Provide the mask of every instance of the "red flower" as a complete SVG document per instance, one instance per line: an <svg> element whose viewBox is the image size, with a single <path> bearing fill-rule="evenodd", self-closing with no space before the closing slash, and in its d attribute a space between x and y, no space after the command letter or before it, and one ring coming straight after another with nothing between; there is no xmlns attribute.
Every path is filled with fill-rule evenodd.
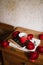
<svg viewBox="0 0 43 65"><path fill-rule="evenodd" d="M7 47L9 44L9 42L7 41L2 41L1 44L2 47Z"/></svg>
<svg viewBox="0 0 43 65"><path fill-rule="evenodd" d="M39 53L43 53L43 46L39 46L38 45L37 50Z"/></svg>
<svg viewBox="0 0 43 65"><path fill-rule="evenodd" d="M28 34L27 39L28 40L32 39L33 38L33 34Z"/></svg>
<svg viewBox="0 0 43 65"><path fill-rule="evenodd" d="M36 60L37 59L39 55L38 52L30 52L29 55L29 59L32 60Z"/></svg>
<svg viewBox="0 0 43 65"><path fill-rule="evenodd" d="M14 33L13 31L12 37L15 38L17 37L20 32L19 31L15 31Z"/></svg>
<svg viewBox="0 0 43 65"><path fill-rule="evenodd" d="M26 46L26 48L30 50L34 49L35 46L34 43L33 43L29 41Z"/></svg>
<svg viewBox="0 0 43 65"><path fill-rule="evenodd" d="M26 44L25 43L27 39L27 37L21 37L23 38L19 38L19 39L22 44Z"/></svg>
<svg viewBox="0 0 43 65"><path fill-rule="evenodd" d="M39 39L42 40L43 40L43 34L39 34Z"/></svg>

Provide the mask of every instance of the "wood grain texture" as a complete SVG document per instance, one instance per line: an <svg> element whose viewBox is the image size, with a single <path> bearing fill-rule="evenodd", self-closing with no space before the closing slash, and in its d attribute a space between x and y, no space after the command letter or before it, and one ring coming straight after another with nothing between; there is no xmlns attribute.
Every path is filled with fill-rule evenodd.
<svg viewBox="0 0 43 65"><path fill-rule="evenodd" d="M7 37L13 32L15 27L12 26L8 24L2 23L0 23L0 40L3 40Z"/></svg>
<svg viewBox="0 0 43 65"><path fill-rule="evenodd" d="M0 22L0 29L5 29L11 31L13 31L15 27L14 27L11 25L3 23Z"/></svg>
<svg viewBox="0 0 43 65"><path fill-rule="evenodd" d="M6 48L0 48L0 51L1 49L3 53L4 63L6 65L19 65L17 64L22 65L24 64L29 65L43 65L43 54L39 54L39 56L35 63L30 62L29 58L27 57L27 53L24 52L17 49L13 48L9 46ZM42 34L43 32L36 31L32 30L19 27L17 27L16 26L15 31L26 32L27 34L31 34L30 33L34 35L34 37L38 38L38 36L41 32ZM43 42L42 39L40 45L43 45ZM10 37L12 35L11 33Z"/></svg>

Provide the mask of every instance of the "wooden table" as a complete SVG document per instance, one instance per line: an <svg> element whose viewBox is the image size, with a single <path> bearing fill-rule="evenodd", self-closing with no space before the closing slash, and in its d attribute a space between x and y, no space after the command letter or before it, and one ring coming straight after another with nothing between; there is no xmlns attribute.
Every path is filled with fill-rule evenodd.
<svg viewBox="0 0 43 65"><path fill-rule="evenodd" d="M10 38L8 37L14 30L15 27L12 26L7 24L3 23L0 22L0 41L2 41L2 40L6 40L7 38ZM2 65L2 48L0 49L0 65ZM10 37L11 38L11 37ZM0 44L1 44L1 43Z"/></svg>
<svg viewBox="0 0 43 65"><path fill-rule="evenodd" d="M39 54L39 56L37 60L35 60L37 61L33 63L31 62L30 61L28 57L27 57L25 52L19 50L11 47L9 46L6 48L0 48L0 49L2 52L3 57L4 65L19 65L17 64L22 65L43 65L43 54ZM42 34L43 32L36 31L24 28L18 27L17 28L16 26L15 31L26 32L27 34L31 34L30 33L34 35L35 38L38 38L38 36L41 32ZM42 39L40 45L43 45L43 42ZM11 33L10 37L12 35Z"/></svg>

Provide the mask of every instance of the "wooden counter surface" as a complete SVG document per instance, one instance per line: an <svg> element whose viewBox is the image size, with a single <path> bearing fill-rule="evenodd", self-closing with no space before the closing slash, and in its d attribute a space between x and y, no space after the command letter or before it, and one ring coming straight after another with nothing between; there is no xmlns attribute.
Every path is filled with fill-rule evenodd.
<svg viewBox="0 0 43 65"><path fill-rule="evenodd" d="M43 65L43 54L39 54L39 56L35 63L30 62L27 56L26 57L26 53L17 49L13 48L9 46L6 48L0 48L0 50L2 50L4 61L4 65L10 65L10 64L13 65L19 65L17 64L22 65L24 64L21 63L26 63L24 65ZM43 33L43 32L36 31L24 28L18 27L17 28L16 26L15 31L26 32L28 34L33 34L35 38L38 38L38 35L42 33ZM43 42L42 39L40 45L43 45ZM12 35L11 33L10 37ZM7 63L8 64L6 64L6 63Z"/></svg>

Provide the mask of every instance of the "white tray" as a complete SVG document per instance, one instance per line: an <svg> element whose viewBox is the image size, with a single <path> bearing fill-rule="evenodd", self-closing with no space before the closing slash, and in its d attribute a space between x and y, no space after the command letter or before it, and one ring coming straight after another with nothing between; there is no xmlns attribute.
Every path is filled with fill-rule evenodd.
<svg viewBox="0 0 43 65"><path fill-rule="evenodd" d="M34 52L36 49L40 44L40 40L35 38L32 38L32 40L29 40L34 43L35 47L33 50L29 50L25 47L27 46L21 47L20 45L20 48L18 44L14 44L14 43L10 41L9 46L14 47L12 48L16 48L22 51L27 52Z"/></svg>

